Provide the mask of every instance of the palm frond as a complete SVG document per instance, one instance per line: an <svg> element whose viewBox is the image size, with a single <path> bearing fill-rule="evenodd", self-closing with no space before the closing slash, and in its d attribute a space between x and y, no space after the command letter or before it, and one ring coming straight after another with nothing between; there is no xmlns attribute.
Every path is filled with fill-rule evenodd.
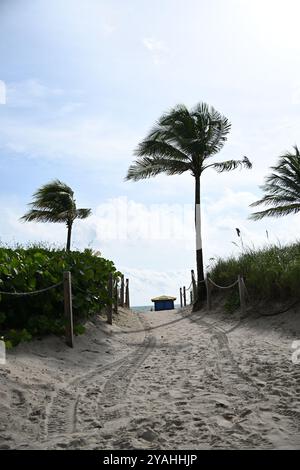
<svg viewBox="0 0 300 470"><path fill-rule="evenodd" d="M174 159L174 160L158 157L143 157L138 159L129 167L126 180L140 181L139 180L148 178L162 173L166 173L168 175L181 174L189 169L189 165L186 163L179 160Z"/></svg>
<svg viewBox="0 0 300 470"><path fill-rule="evenodd" d="M195 175L200 175L203 169L203 163L205 159L220 151L226 141L231 125L227 118L205 103L199 103L189 111L184 104L177 105L161 116L145 138L138 146L135 151L135 156L142 158L137 160L130 166L126 179L136 180L155 176L160 173L176 174L188 171ZM247 166L244 160L242 165Z"/></svg>
<svg viewBox="0 0 300 470"><path fill-rule="evenodd" d="M201 103L193 107L192 114L197 125L198 136L205 143L204 158L208 157L219 152L223 147L227 139L227 134L230 132L231 124L228 119L212 107L208 107L205 103Z"/></svg>
<svg viewBox="0 0 300 470"><path fill-rule="evenodd" d="M250 204L251 207L255 207L266 203L270 204L273 199L276 200L286 201L293 202L297 202L299 199L299 192L297 193L294 189L290 189L281 185L276 185L266 184L260 187L264 190L265 194L261 199Z"/></svg>
<svg viewBox="0 0 300 470"><path fill-rule="evenodd" d="M190 120L190 115L189 111L185 105L183 104L178 104L160 117L156 125L153 129L158 128L167 129L165 128L173 127L176 123L180 125L181 124L187 120Z"/></svg>
<svg viewBox="0 0 300 470"><path fill-rule="evenodd" d="M33 194L33 198L37 199L41 199L46 198L50 195L56 194L60 194L69 195L69 197L73 198L74 193L73 191L69 186L57 179L56 179L42 186Z"/></svg>
<svg viewBox="0 0 300 470"><path fill-rule="evenodd" d="M159 140L158 138L156 139L145 140L140 143L135 151L135 155L140 156L138 157L145 156L155 156L157 157L177 159L181 161L189 161L189 157L179 149L164 140Z"/></svg>
<svg viewBox="0 0 300 470"><path fill-rule="evenodd" d="M204 169L211 167L215 169L216 171L220 173L226 171L230 171L235 169L244 167L245 168L250 169L252 168L252 164L248 158L244 156L243 160L228 160L223 162L215 163L208 165L205 166Z"/></svg>
<svg viewBox="0 0 300 470"><path fill-rule="evenodd" d="M294 148L295 153L287 153L279 158L277 165L271 167L272 173L265 178L265 183L261 187L261 188L265 194L260 200L254 202L249 206L253 207L261 205L272 206L271 208L251 214L249 218L253 220L258 220L268 216L273 216L278 217L292 213L296 213L300 211L300 154L296 145Z"/></svg>
<svg viewBox="0 0 300 470"><path fill-rule="evenodd" d="M91 209L82 208L80 209L76 209L76 218L83 219L84 219L90 216L92 212Z"/></svg>
<svg viewBox="0 0 300 470"><path fill-rule="evenodd" d="M30 209L20 220L27 221L54 222L60 222L69 223L78 218L85 218L90 214L88 209L77 209L73 191L69 186L57 179L40 187L33 195L33 200L29 205Z"/></svg>
<svg viewBox="0 0 300 470"><path fill-rule="evenodd" d="M20 220L28 222L36 221L39 222L48 222L61 223L65 223L66 221L65 217L63 215L55 213L51 211L43 210L35 210L33 209L29 211L23 216L22 216Z"/></svg>
<svg viewBox="0 0 300 470"><path fill-rule="evenodd" d="M282 216L290 214L295 214L299 212L300 212L300 203L298 204L292 204L281 206L275 207L261 211L252 213L249 217L249 219L257 221L267 216L279 217Z"/></svg>
<svg viewBox="0 0 300 470"><path fill-rule="evenodd" d="M170 110L168 114L163 115L152 129L144 141L163 142L170 145L170 147L174 149L174 153L180 153L187 158L195 151L195 144L198 140L195 127L195 122L192 116L184 105L178 105L178 106ZM166 148L167 153L165 155L169 152Z"/></svg>

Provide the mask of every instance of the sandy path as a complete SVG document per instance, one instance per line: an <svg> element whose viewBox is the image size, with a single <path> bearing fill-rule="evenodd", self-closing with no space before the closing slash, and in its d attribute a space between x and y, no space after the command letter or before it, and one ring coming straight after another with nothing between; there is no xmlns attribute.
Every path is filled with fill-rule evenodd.
<svg viewBox="0 0 300 470"><path fill-rule="evenodd" d="M100 322L77 341L75 351L67 350L58 339L29 344L13 353L7 365L0 370L1 417L0 446L14 448L88 448L101 449L160 448L164 449L255 448L300 448L300 365L292 363L290 346L293 339L300 339L300 321L293 315L285 315L281 318L255 320L250 318L241 321L228 315L200 313L191 315L188 309L182 315L176 311L155 312L121 317L125 320L112 328ZM125 335L124 330L133 331Z"/></svg>

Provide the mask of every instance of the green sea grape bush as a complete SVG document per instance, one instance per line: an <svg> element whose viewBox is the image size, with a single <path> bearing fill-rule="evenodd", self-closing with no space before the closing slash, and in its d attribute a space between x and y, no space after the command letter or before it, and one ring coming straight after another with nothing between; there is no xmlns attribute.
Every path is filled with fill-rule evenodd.
<svg viewBox="0 0 300 470"><path fill-rule="evenodd" d="M64 250L35 246L24 248L19 246L15 248L8 248L0 247L0 291L9 292L30 292L43 289L62 281L64 271L70 271L72 275L72 282L74 329L75 334L80 334L84 332L83 322L97 313L111 302L108 295L107 286L110 273L117 279L121 274L116 269L113 262L102 257L90 250L68 252ZM0 294L0 333L14 345L21 341L28 341L31 337L42 336L49 333L60 335L64 333L64 325L63 286L61 285L49 291L34 295L20 297Z"/></svg>
<svg viewBox="0 0 300 470"><path fill-rule="evenodd" d="M245 248L244 252L238 257L230 257L227 259L217 259L214 263L210 270L210 277L217 283L221 285L228 285L237 279L238 274L242 274L251 300L273 300L284 301L293 298L300 298L300 242L296 242L287 246L275 245L269 245L261 249Z"/></svg>

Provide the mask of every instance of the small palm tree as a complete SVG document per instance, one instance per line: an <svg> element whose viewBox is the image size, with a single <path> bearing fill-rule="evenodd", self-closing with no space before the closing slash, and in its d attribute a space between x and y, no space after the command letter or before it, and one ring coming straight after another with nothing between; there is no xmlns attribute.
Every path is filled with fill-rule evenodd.
<svg viewBox="0 0 300 470"><path fill-rule="evenodd" d="M33 202L29 204L32 208L20 219L28 222L32 221L65 223L67 226L67 239L66 250L70 252L72 227L75 219L86 219L91 213L91 209L77 209L73 190L64 183L57 179L56 179L38 189L33 195Z"/></svg>
<svg viewBox="0 0 300 470"><path fill-rule="evenodd" d="M252 213L249 218L253 220L259 220L267 216L279 217L300 211L300 152L296 145L294 148L295 153L288 153L280 157L277 165L272 167L273 172L265 178L265 184L261 186L261 188L265 194L263 198L251 204L251 207L260 206L258 205L273 206L269 208L258 212Z"/></svg>
<svg viewBox="0 0 300 470"><path fill-rule="evenodd" d="M138 158L129 168L126 179L136 181L165 173L169 175L181 174L187 171L195 178L195 215L196 237L196 257L198 288L197 293L197 300L194 304L194 311L200 308L202 299L207 295L204 282L203 255L202 251L200 197L200 178L204 170L208 168L214 168L217 172L229 171L239 167L251 168L251 164L246 156L241 160L230 160L219 163L209 163L209 158L218 153L224 145L231 126L228 120L213 108L204 103L199 103L193 109L189 110L183 105L179 105L172 109L161 117L145 139L137 147L135 154Z"/></svg>

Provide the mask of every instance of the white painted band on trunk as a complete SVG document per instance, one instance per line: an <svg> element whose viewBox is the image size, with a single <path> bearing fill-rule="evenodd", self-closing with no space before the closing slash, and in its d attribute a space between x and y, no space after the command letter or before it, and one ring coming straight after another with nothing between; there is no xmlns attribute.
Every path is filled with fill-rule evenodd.
<svg viewBox="0 0 300 470"><path fill-rule="evenodd" d="M195 210L195 214L196 232L196 250L201 250L202 248L201 226L201 208L200 204L196 204Z"/></svg>

